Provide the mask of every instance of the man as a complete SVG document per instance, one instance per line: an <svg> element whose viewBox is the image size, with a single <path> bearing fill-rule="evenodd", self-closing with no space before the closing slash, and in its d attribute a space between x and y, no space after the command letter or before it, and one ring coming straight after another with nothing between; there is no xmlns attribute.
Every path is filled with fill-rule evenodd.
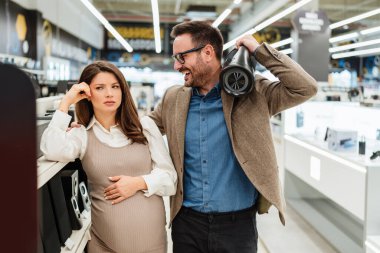
<svg viewBox="0 0 380 253"><path fill-rule="evenodd" d="M287 56L280 53L266 44L260 44L251 36L245 36L236 42L237 47L244 45L255 56L256 60L278 77L279 81L272 82L260 76L256 76L254 89L248 94L238 98L229 95L222 89L219 80L223 42L220 32L206 23L199 21L180 23L174 27L170 35L174 38L173 48L174 68L184 75L185 86L173 86L168 89L157 107L150 115L160 129L167 137L171 157L178 173L177 194L171 198L171 216L173 248L174 253L201 252L257 252L256 211L260 214L268 212L269 207L273 205L278 209L281 221L284 225L284 209L285 203L282 196L270 126L270 117L283 110L306 101L316 93L317 87L315 80Z"/></svg>

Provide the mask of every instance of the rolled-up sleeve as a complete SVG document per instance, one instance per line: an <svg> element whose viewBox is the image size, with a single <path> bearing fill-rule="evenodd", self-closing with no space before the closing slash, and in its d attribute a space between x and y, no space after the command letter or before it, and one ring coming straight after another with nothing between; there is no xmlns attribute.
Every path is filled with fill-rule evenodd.
<svg viewBox="0 0 380 253"><path fill-rule="evenodd" d="M146 116L141 119L141 123L143 127L146 138L147 138L153 166L151 173L143 176L148 188L144 195L148 197L154 194L162 196L170 196L176 194L177 178L177 174L175 170L174 166L169 154L167 147L161 134L158 128L152 119Z"/></svg>
<svg viewBox="0 0 380 253"><path fill-rule="evenodd" d="M82 158L86 150L87 138L86 130L83 125L79 128L74 128L69 131L66 131L69 125L70 119L71 121L71 116L66 113L57 110L54 114L52 119L47 128L42 135L41 140L40 148L44 155L45 159L54 161L65 162L69 162L73 161L77 158Z"/></svg>

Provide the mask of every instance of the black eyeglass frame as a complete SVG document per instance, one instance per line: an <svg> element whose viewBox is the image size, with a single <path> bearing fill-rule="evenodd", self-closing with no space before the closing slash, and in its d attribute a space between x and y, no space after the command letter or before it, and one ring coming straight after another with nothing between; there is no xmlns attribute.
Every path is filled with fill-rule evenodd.
<svg viewBox="0 0 380 253"><path fill-rule="evenodd" d="M177 61L181 64L184 64L185 62L184 55L189 53L198 51L198 50L202 49L207 45L201 45L203 46L195 47L193 48L176 54L172 55L172 58Z"/></svg>

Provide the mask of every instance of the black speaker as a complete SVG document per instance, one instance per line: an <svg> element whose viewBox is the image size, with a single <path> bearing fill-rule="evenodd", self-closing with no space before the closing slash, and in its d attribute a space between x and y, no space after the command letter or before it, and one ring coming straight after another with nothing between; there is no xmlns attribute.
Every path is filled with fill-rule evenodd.
<svg viewBox="0 0 380 253"><path fill-rule="evenodd" d="M80 182L82 183L79 183L79 194L80 192L78 199L78 203L80 212L82 212L84 210L90 211L91 207L91 203L90 199L86 186L84 182Z"/></svg>
<svg viewBox="0 0 380 253"><path fill-rule="evenodd" d="M248 93L253 89L254 83L254 73L256 65L256 60L251 56L249 50L244 46L242 46L238 49L233 49L227 56L222 68L220 75L220 81L224 90L229 94L235 96L240 96L244 95Z"/></svg>
<svg viewBox="0 0 380 253"><path fill-rule="evenodd" d="M72 230L78 230L82 228L82 222L80 218L80 212L78 204L78 171L76 170L64 170L59 173L61 180L66 202L66 206L68 211L71 227Z"/></svg>
<svg viewBox="0 0 380 253"><path fill-rule="evenodd" d="M81 229L83 225L82 221L80 217L80 212L76 198L73 196L72 195L70 199L66 199L67 207L69 215L70 221L71 226L72 230L77 230Z"/></svg>
<svg viewBox="0 0 380 253"><path fill-rule="evenodd" d="M38 191L38 198L40 210L39 215L39 224L42 243L44 252L53 253L59 253L61 249L60 246L60 242L57 227L55 220L53 211L53 207L51 203L51 199L47 184L43 185Z"/></svg>
<svg viewBox="0 0 380 253"><path fill-rule="evenodd" d="M51 199L56 223L57 223L60 242L63 247L65 243L70 236L72 232L69 215L66 203L66 201L63 189L60 175L56 174L54 177L49 180L48 185L50 193Z"/></svg>
<svg viewBox="0 0 380 253"><path fill-rule="evenodd" d="M60 175L64 192L66 199L70 199L72 195L73 196L78 200L78 187L79 183L78 172L77 170L63 170L59 173Z"/></svg>

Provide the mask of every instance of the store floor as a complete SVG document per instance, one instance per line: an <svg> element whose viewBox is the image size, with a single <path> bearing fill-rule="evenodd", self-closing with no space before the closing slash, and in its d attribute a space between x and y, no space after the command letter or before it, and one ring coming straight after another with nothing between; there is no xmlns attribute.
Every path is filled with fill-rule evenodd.
<svg viewBox="0 0 380 253"><path fill-rule="evenodd" d="M337 253L337 251L324 239L301 217L289 206L287 208L286 221L286 225L284 228L279 219L277 210L272 207L267 215L257 215L257 225L259 233L258 249L258 253ZM170 235L170 229L167 229L168 235L168 253L172 253L172 243ZM167 220L169 221L169 199L165 196L164 201L166 209Z"/></svg>
<svg viewBox="0 0 380 253"><path fill-rule="evenodd" d="M300 216L288 204L286 211L286 226L282 225L278 217L278 213L276 209L272 207L269 211L269 214L261 215L258 216L257 223L262 250L257 253L334 253L338 252Z"/></svg>

